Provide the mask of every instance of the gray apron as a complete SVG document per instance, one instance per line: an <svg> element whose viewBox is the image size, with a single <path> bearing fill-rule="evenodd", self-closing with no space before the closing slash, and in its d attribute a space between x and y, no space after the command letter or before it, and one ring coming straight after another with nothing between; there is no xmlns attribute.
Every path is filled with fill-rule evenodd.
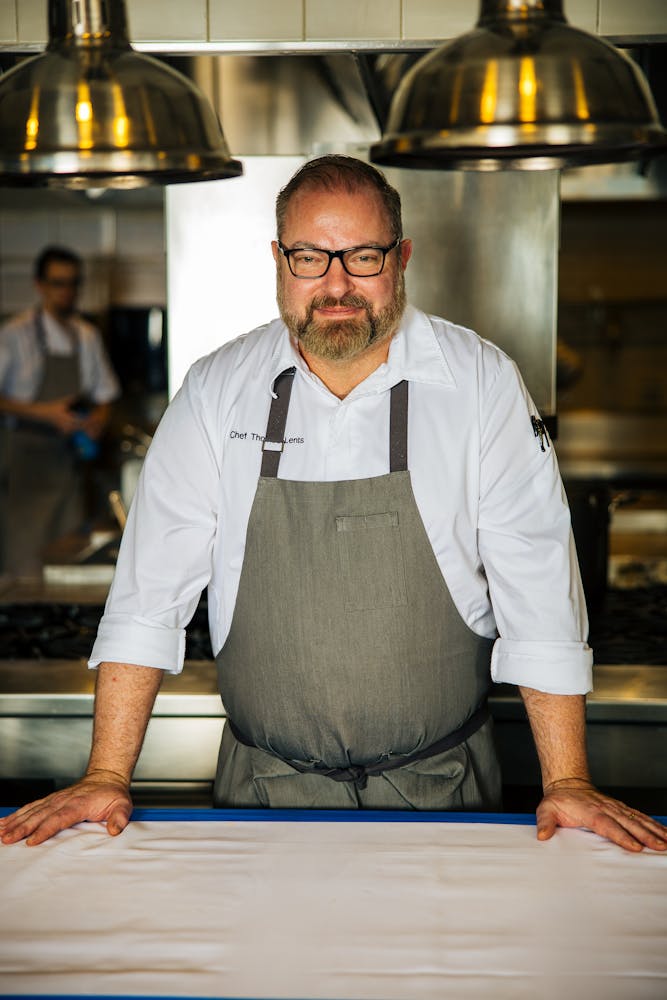
<svg viewBox="0 0 667 1000"><path fill-rule="evenodd" d="M250 515L238 595L228 638L216 658L220 692L227 711L214 794L216 805L238 807L425 809L497 809L500 801L500 778L486 702L492 641L474 634L459 616L438 566L414 498L407 463L407 382L395 386L391 391L390 474L366 479L336 482L301 482L277 478L294 368L278 377L264 444L262 469Z"/></svg>
<svg viewBox="0 0 667 1000"><path fill-rule="evenodd" d="M8 473L5 533L5 548L6 570L12 573L36 572L41 569L43 548L56 538L77 528L82 516L79 478L74 452L67 437L50 427L24 421L7 432L7 469ZM34 402L49 401L80 393L80 370L78 349L70 356L55 356L47 352L42 317L39 311L35 319L37 336L43 357L43 377Z"/></svg>

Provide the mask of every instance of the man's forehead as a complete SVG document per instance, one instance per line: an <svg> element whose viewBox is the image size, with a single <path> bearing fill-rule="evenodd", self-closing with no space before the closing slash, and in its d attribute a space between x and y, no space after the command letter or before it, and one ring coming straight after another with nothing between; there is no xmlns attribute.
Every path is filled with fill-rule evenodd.
<svg viewBox="0 0 667 1000"><path fill-rule="evenodd" d="M79 269L78 265L72 262L57 260L52 260L47 263L46 268L46 273L50 274L54 272L67 273L67 274L74 273L78 273Z"/></svg>
<svg viewBox="0 0 667 1000"><path fill-rule="evenodd" d="M382 226L389 222L389 215L379 193L370 186L360 186L353 189L342 186L336 188L308 186L297 190L287 204L285 215L285 227L300 228L317 219L326 216L348 222L362 221L366 222L374 216Z"/></svg>

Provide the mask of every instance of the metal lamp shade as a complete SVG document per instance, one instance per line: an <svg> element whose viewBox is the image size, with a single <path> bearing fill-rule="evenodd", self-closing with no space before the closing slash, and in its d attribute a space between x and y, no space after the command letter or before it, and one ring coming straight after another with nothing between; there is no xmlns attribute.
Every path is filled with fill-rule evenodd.
<svg viewBox="0 0 667 1000"><path fill-rule="evenodd" d="M655 154L667 148L667 144L647 82L636 63L607 42L566 24L560 0L483 0L477 28L422 57L404 77L394 97L383 139L371 148L371 159L381 164L419 168L489 170L514 169L547 169L624 160Z"/></svg>
<svg viewBox="0 0 667 1000"><path fill-rule="evenodd" d="M1 185L124 188L233 177L242 173L241 163L231 158L218 120L208 101L187 78L157 60L135 52L128 41L123 0L75 2L68 0L49 0L49 43L46 52L19 64L0 78L0 181Z"/></svg>

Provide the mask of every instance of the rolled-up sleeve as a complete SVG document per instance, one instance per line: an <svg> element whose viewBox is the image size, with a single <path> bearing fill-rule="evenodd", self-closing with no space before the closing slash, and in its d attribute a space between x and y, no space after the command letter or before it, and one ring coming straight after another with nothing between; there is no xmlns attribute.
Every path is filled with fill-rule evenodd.
<svg viewBox="0 0 667 1000"><path fill-rule="evenodd" d="M536 436L530 418L538 414L514 365L501 354L487 361L495 371L486 371L487 390L481 399L481 443L479 532L478 541L499 635L493 649L491 671L494 681L521 685L556 694L583 694L592 689L592 653L587 644L588 621L571 526L569 510L552 445Z"/></svg>
<svg viewBox="0 0 667 1000"><path fill-rule="evenodd" d="M165 413L147 455L123 535L116 570L88 666L95 667L104 660L159 668L175 674L182 670L185 651L185 629L211 576L212 551L217 525L217 497L220 474L218 450L200 390L203 364L198 362Z"/></svg>

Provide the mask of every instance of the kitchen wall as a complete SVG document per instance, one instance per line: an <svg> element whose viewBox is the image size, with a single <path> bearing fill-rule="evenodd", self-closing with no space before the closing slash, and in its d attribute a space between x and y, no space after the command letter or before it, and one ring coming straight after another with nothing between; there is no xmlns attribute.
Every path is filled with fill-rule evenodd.
<svg viewBox="0 0 667 1000"><path fill-rule="evenodd" d="M667 210L667 198L645 200L591 201L565 201L562 206L559 278L558 334L562 344L575 353L569 364L579 366L579 374L570 384L566 379L558 394L558 411L599 410L622 414L667 415Z"/></svg>
<svg viewBox="0 0 667 1000"><path fill-rule="evenodd" d="M478 0L317 0L202 0L191 0L186 5L180 0L126 0L132 39L140 43L160 42L164 51L164 43L247 43L293 44L344 40L367 44L391 44L421 40L445 39L470 29L476 21L479 10ZM667 13L663 0L565 0L564 11L571 23L586 30L619 40L635 40L649 36L667 35ZM0 4L0 44L38 44L46 40L46 0L3 0Z"/></svg>
<svg viewBox="0 0 667 1000"><path fill-rule="evenodd" d="M92 198L81 193L0 189L0 317L4 318L33 304L35 298L32 275L34 257L49 243L65 244L81 254L85 262L85 281L80 304L83 312L102 318L110 306L166 306L166 272L164 233L163 190L157 187L149 192L96 192Z"/></svg>
<svg viewBox="0 0 667 1000"><path fill-rule="evenodd" d="M186 6L177 0L127 0L131 35L138 47L166 52L236 52L281 50L288 44L305 53L320 45L333 51L350 46L399 49L414 41L450 37L473 26L479 12L479 0L340 0L335 5L326 0L195 0ZM125 200L109 191L94 199L81 195L56 196L46 192L0 192L0 316L5 316L32 301L31 260L46 242L69 242L85 256L88 276L81 305L85 311L100 316L112 305L165 305L167 296L162 199L147 203L142 194L129 192ZM639 299L648 274L659 272L653 255L645 251L658 241L639 232L630 242L634 249L604 236L613 203L604 204L592 227L564 213L564 242L560 260L560 334L585 360L586 377L562 394L561 405L577 408L592 401L594 406L606 406L613 382L602 374L620 359L622 369L656 373L649 359L660 328L660 307L636 322L623 311L624 349L610 348L619 322L606 309L607 288L618 297L622 288L632 287L632 298ZM638 0L630 5L620 0L565 0L564 9L571 22L595 33L631 42L667 36L667 4L662 0ZM46 0L4 0L0 5L0 49L39 47L46 38ZM242 157L254 152L236 138L234 117L224 105L224 86L219 107L231 149ZM638 399L649 401L659 396L655 388L642 386L622 398L633 407ZM618 274L602 280L589 270L615 266ZM638 337L646 339L649 323L653 332L645 348L638 348ZM454 317L480 327L476 317ZM233 233L222 223L221 230L227 240ZM299 151L307 154L321 150L310 147ZM327 127L326 132L338 133L336 127ZM591 232L600 233L598 245Z"/></svg>

